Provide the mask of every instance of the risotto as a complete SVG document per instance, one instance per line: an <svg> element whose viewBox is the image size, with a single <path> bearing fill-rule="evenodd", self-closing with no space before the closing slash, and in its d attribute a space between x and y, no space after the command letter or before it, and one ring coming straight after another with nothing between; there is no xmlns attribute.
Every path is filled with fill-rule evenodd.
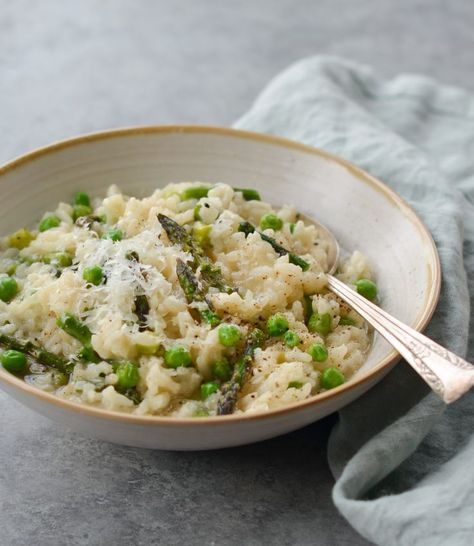
<svg viewBox="0 0 474 546"><path fill-rule="evenodd" d="M132 414L195 417L266 411L306 399L346 382L364 362L371 338L366 322L327 289L328 244L315 226L302 220L292 205L275 210L253 189L236 189L228 185L183 182L166 186L143 199L126 196L114 185L103 199L93 199L79 191L70 204L61 202L55 210L45 215L34 230L22 229L3 239L0 260L0 361L5 369L38 388L76 402ZM371 300L376 298L376 290L366 258L358 251L340 263L337 275Z"/></svg>

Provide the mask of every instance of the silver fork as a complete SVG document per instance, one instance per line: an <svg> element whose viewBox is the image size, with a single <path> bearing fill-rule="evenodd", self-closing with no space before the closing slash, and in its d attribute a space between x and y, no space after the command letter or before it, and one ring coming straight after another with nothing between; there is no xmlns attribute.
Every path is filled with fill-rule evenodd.
<svg viewBox="0 0 474 546"><path fill-rule="evenodd" d="M447 403L452 403L474 386L474 366L429 338L403 323L352 289L333 275L337 267L339 254L339 246L333 234L326 227L312 219L308 218L310 222L316 225L329 244L328 261L328 285L329 289L347 303L356 311L397 350L433 390L437 394Z"/></svg>

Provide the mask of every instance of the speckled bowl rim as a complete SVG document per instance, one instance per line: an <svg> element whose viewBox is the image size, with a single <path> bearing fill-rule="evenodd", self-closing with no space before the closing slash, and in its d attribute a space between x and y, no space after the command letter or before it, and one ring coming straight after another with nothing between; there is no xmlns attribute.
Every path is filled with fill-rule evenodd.
<svg viewBox="0 0 474 546"><path fill-rule="evenodd" d="M78 136L56 142L32 151L10 161L0 167L0 184L2 176L39 158L50 155L67 148L87 143L136 135L159 134L210 134L226 138L241 139L294 150L311 155L315 155L339 164L347 169L362 183L367 184L381 193L399 209L401 213L417 227L427 252L426 263L430 284L423 307L413 327L420 332L426 327L434 312L439 298L441 286L441 269L439 257L434 241L429 231L412 207L395 192L382 182L348 161L323 150L301 143L280 137L247 131L215 126L187 125L164 125L162 126L141 126L111 129ZM168 426L204 426L215 424L263 420L315 406L349 391L382 373L386 369L402 357L393 349L385 358L359 377L331 390L302 401L290 404L280 408L253 414L237 414L199 418L183 418L156 416L139 416L107 410L67 400L33 387L0 368L0 380L12 387L63 409L94 417L143 425Z"/></svg>

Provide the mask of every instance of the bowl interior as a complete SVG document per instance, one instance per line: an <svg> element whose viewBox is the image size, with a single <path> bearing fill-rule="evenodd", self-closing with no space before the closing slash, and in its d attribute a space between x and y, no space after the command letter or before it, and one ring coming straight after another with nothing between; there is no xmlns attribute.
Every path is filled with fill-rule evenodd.
<svg viewBox="0 0 474 546"><path fill-rule="evenodd" d="M240 187L256 187L264 199L276 205L293 204L302 212L319 220L334 232L342 247L351 251L357 249L367 255L375 271L383 308L409 325L416 326L427 319L436 300L438 291L437 255L428 233L411 209L385 187L359 170L324 153L296 144L234 131L188 127L184 128L156 128L115 131L84 137L40 151L0 169L0 202L4 204L0 221L0 234L4 235L39 219L44 212L53 209L60 200L69 201L76 190L83 190L101 196L110 184L118 184L125 193L139 197L149 194L156 188L178 180L223 182ZM359 377L394 353L389 345L376 335L374 345L365 364L357 373Z"/></svg>

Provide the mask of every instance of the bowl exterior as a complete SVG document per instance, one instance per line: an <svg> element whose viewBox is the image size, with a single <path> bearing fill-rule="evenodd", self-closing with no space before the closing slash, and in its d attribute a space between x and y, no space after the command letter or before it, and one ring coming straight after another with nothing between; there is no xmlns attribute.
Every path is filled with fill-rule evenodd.
<svg viewBox="0 0 474 546"><path fill-rule="evenodd" d="M368 257L374 268L384 308L409 325L420 330L428 323L439 296L440 270L436 249L429 233L411 208L400 198L380 182L345 161L319 150L283 139L228 129L178 126L138 128L110 131L71 139L26 155L0 168L0 202L10 204L3 207L0 219L0 234L4 235L21 227L19 218L30 218L32 224L60 201L68 201L77 190L87 191L94 195L103 195L110 184L116 183L129 195L144 196L167 183L188 180L198 180L257 188L265 199L276 205L293 204L303 213L316 218L333 231L344 249L359 249ZM27 406L78 431L113 442L160 449L208 449L242 444L265 439L299 428L336 411L357 398L385 375L398 357L384 340L375 335L373 346L363 367L343 386L307 401L263 414L206 419L134 418L64 401L37 390L0 369L0 387Z"/></svg>
<svg viewBox="0 0 474 546"><path fill-rule="evenodd" d="M138 422L112 418L81 411L77 409L55 403L40 397L33 396L22 389L5 383L1 384L2 389L22 404L60 424L82 434L113 443L143 448L180 451L217 449L243 445L272 438L296 430L321 419L345 406L359 397L385 376L394 364L390 364L369 379L350 390L329 398L316 405L311 405L292 411L270 414L250 415L241 420L218 419L214 420L203 419L185 420L180 424L164 419L158 420L151 418L143 422Z"/></svg>

